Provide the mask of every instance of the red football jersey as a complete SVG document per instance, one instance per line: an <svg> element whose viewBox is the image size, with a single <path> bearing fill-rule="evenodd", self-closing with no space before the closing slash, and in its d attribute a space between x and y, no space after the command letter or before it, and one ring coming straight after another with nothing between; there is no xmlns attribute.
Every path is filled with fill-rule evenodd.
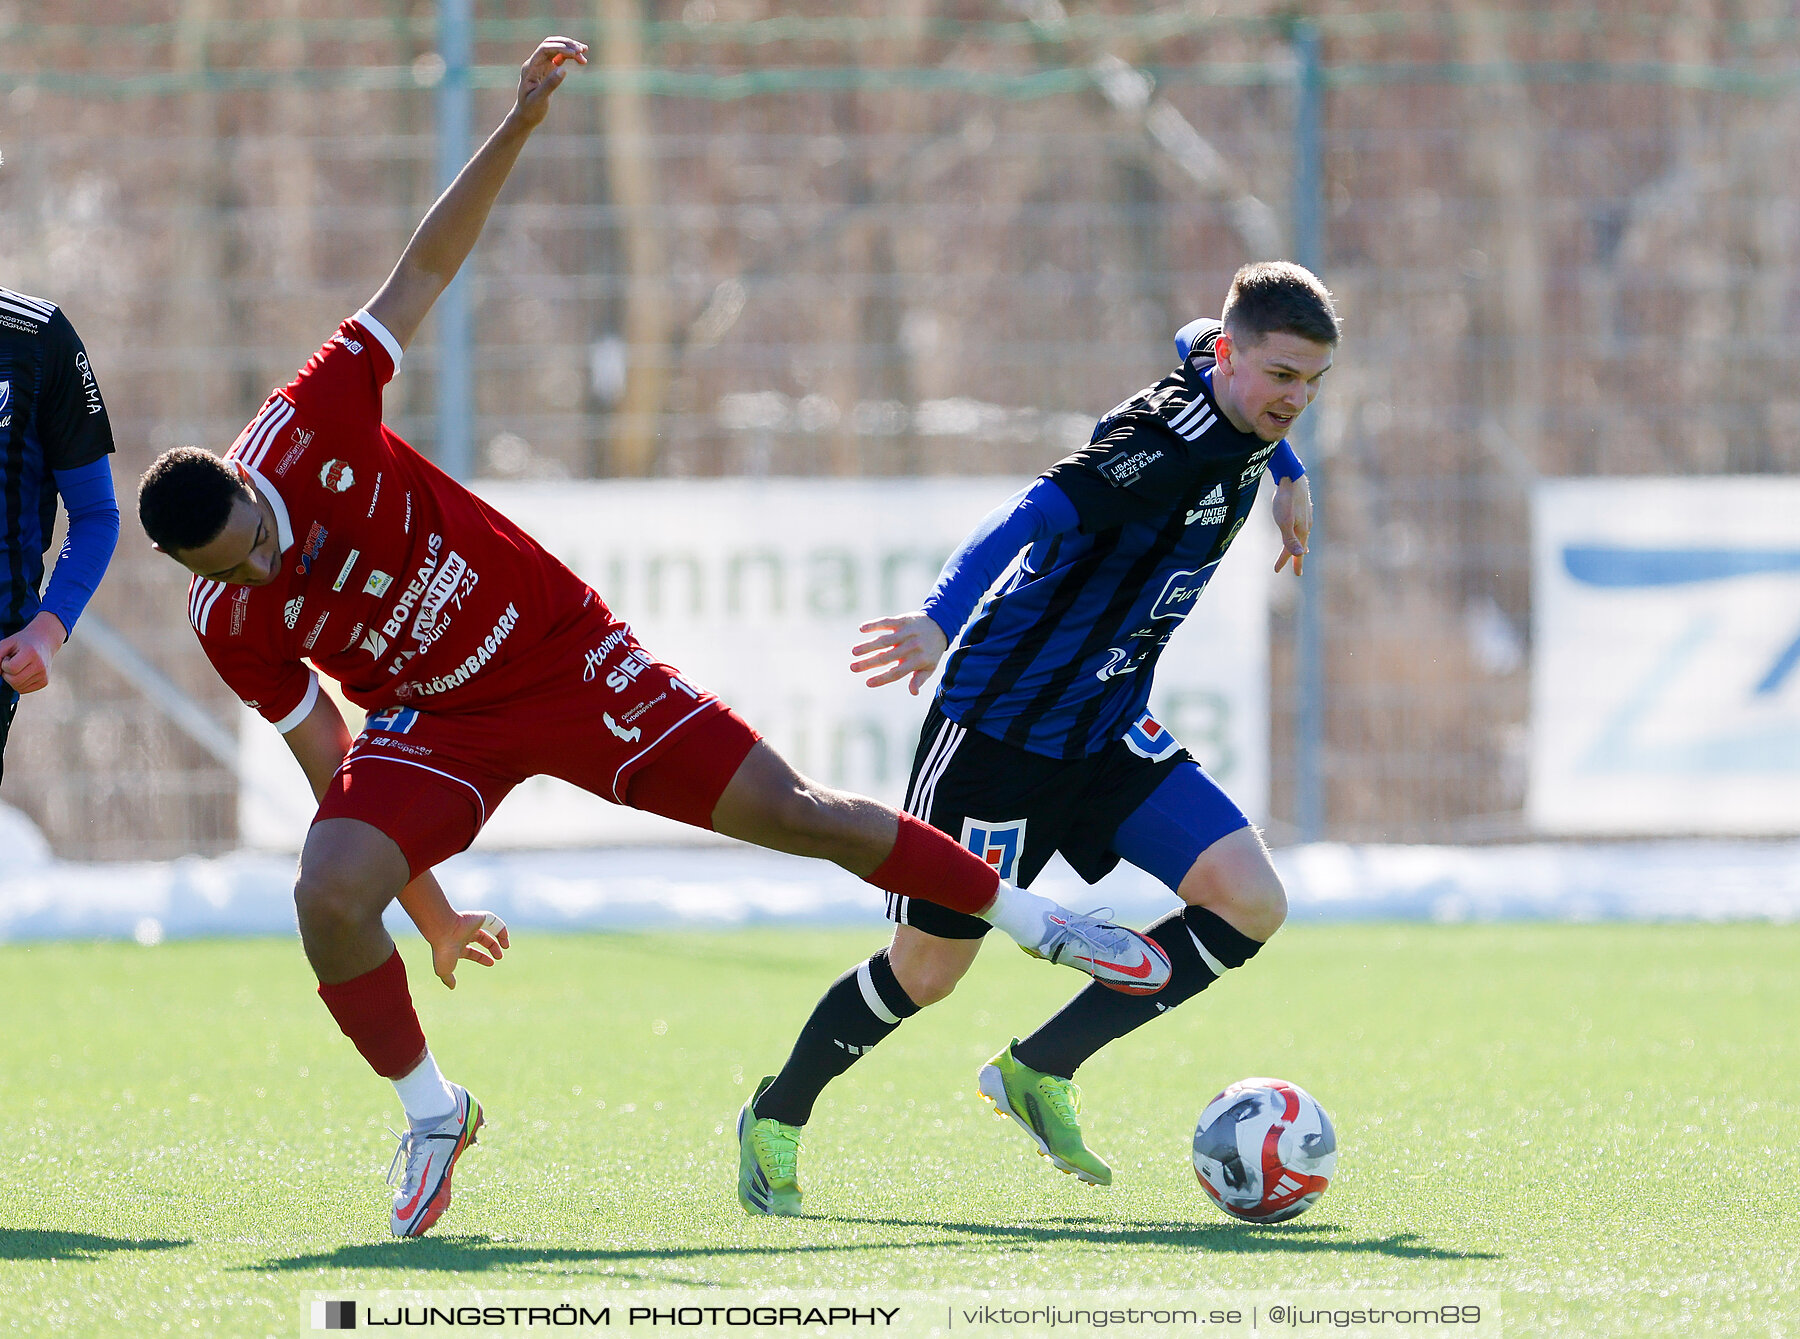
<svg viewBox="0 0 1800 1339"><path fill-rule="evenodd" d="M276 513L283 568L267 587L230 586L196 576L190 587L189 615L207 655L224 680L245 702L285 732L301 722L317 700L318 684L306 661L342 684L349 699L368 709L403 703L432 711L472 710L504 700L531 683L533 648L596 599L583 582L516 525L427 461L382 423L382 389L397 369L401 351L390 332L364 311L344 322L290 384L274 393L226 454L244 465Z"/></svg>

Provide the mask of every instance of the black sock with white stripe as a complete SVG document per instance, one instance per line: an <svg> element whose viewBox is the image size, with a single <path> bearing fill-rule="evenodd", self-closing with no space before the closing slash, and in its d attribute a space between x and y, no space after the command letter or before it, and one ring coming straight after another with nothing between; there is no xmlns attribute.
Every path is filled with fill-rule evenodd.
<svg viewBox="0 0 1800 1339"><path fill-rule="evenodd" d="M1029 1068L1070 1079L1081 1064L1107 1044L1201 992L1227 970L1243 965L1263 944L1244 935L1214 913L1199 906L1189 906L1163 917L1144 932L1167 952L1173 969L1168 984L1153 996L1126 995L1096 983L1077 994L1065 1007L1014 1048L1014 1057Z"/></svg>
<svg viewBox="0 0 1800 1339"><path fill-rule="evenodd" d="M814 1103L825 1087L900 1025L901 1021L920 1011L900 986L884 948L836 980L823 996L802 1029L790 1055L771 1086L755 1101L755 1116L798 1126L809 1121Z"/></svg>

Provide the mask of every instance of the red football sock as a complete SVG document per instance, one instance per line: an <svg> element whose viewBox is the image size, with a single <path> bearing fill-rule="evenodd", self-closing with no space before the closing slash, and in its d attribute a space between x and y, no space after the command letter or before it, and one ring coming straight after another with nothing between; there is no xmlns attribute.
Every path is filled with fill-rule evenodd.
<svg viewBox="0 0 1800 1339"><path fill-rule="evenodd" d="M866 880L886 891L931 902L969 914L977 914L990 906L999 887L998 871L944 833L901 812L895 845L887 858Z"/></svg>
<svg viewBox="0 0 1800 1339"><path fill-rule="evenodd" d="M404 964L397 949L380 967L344 982L318 985L318 993L341 1029L379 1076L390 1079L402 1077L417 1065L427 1049L425 1038L410 996Z"/></svg>

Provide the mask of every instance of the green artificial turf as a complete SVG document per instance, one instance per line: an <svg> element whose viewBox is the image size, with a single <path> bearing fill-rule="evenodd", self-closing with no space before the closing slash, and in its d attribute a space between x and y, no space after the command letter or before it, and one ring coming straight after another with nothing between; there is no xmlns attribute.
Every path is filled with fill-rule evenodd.
<svg viewBox="0 0 1800 1339"><path fill-rule="evenodd" d="M427 1239L389 1241L382 1174L401 1115L319 1005L297 943L273 940L0 948L9 1037L0 1065L8 1118L0 1128L0 1326L65 1333L302 1333L302 1293L345 1288L617 1288L1074 1289L1491 1289L1502 1294L1506 1334L1800 1334L1797 1119L1800 1115L1800 927L1685 926L1295 927L1222 986L1104 1052L1081 1071L1090 1143L1114 1161L1117 1184L1098 1191L1055 1173L973 1091L978 1064L1062 1002L1078 979L993 942L954 997L918 1016L826 1093L805 1138L808 1219L748 1220L735 1202L734 1116L759 1075L774 1071L823 986L882 941L878 932L519 936L500 969L467 967L453 996L434 983L416 942L404 946L428 1035L446 1070L483 1100L490 1124L457 1173L454 1205ZM1194 1117L1225 1083L1253 1073L1290 1078L1322 1100L1340 1132L1339 1175L1321 1204L1295 1223L1258 1229L1228 1221L1197 1190L1187 1157Z"/></svg>

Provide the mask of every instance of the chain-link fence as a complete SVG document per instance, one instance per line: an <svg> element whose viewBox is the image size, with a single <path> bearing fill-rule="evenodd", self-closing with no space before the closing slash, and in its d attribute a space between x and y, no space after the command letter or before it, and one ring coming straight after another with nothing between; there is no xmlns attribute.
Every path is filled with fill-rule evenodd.
<svg viewBox="0 0 1800 1339"><path fill-rule="evenodd" d="M223 449L259 403L379 281L434 193L435 116L445 80L469 79L479 136L508 104L517 61L549 30L580 36L595 48L521 162L471 265L473 467L484 476L1034 473L1080 442L1095 415L1167 369L1175 328L1217 308L1239 263L1290 251L1297 130L1294 21L1277 13L1059 3L772 6L759 0L476 4L472 66L445 65L431 5L143 0L0 8L0 283L60 302L87 340L118 432L121 495L157 451L188 440ZM1789 472L1800 460L1796 159L1800 32L1790 5L1611 7L1580 14L1475 2L1319 14L1323 269L1348 329L1310 447L1321 509L1324 831L1347 839L1477 839L1523 832L1529 619L1528 488L1541 475ZM152 553L128 515L120 554L93 610L121 638L122 656L78 635L49 690L21 704L5 789L65 854L123 859L215 850L235 842L235 776L168 704L184 696L224 723L232 708L184 626L180 573ZM1286 584L1275 616L1275 836L1289 833L1295 804L1295 592ZM436 332L430 324L388 400L390 421L423 450L436 449ZM157 694L134 653L173 686Z"/></svg>

